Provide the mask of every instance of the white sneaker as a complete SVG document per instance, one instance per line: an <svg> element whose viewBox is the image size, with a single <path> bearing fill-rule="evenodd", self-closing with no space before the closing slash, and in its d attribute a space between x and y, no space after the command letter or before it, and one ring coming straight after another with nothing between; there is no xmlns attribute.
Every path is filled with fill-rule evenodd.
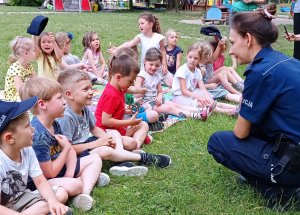
<svg viewBox="0 0 300 215"><path fill-rule="evenodd" d="M89 195L85 194L80 194L76 196L72 199L72 204L77 208L83 211L89 211L92 207L94 203L94 202L93 198Z"/></svg>
<svg viewBox="0 0 300 215"><path fill-rule="evenodd" d="M121 166L112 166L109 171L111 175L118 176L145 176L147 174L148 170L148 168L143 166L135 166L131 167Z"/></svg>
<svg viewBox="0 0 300 215"><path fill-rule="evenodd" d="M110 177L105 173L100 173L100 175L97 182L97 186L99 187L103 187L107 186L110 182Z"/></svg>

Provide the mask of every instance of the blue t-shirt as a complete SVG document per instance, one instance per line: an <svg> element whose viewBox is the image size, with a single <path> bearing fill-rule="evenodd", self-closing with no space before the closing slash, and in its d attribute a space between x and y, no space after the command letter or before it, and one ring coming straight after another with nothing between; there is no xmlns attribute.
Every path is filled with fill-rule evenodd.
<svg viewBox="0 0 300 215"><path fill-rule="evenodd" d="M259 138L271 141L273 141L279 133L283 133L296 142L300 141L300 89L300 61L289 57L279 52L275 51L270 47L265 47L256 56L251 64L247 68L244 74L246 76L240 115L249 121L253 123L251 130L251 134Z"/></svg>
<svg viewBox="0 0 300 215"><path fill-rule="evenodd" d="M176 72L176 66L177 58L177 54L182 53L183 53L183 51L180 47L176 46L173 50L168 51L166 45L165 49L166 47L166 54L168 70L170 72L173 74L177 73Z"/></svg>
<svg viewBox="0 0 300 215"><path fill-rule="evenodd" d="M46 162L50 160L55 160L60 154L62 150L62 149L55 138L42 124L37 117L34 117L31 122L31 126L35 128L33 140L33 144L32 146L36 154L37 158L39 162ZM59 125L55 120L53 123L54 134L63 134Z"/></svg>

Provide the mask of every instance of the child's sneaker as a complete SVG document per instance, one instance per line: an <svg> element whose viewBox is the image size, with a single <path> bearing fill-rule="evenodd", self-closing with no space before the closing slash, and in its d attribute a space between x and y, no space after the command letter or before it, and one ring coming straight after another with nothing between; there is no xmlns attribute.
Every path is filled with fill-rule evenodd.
<svg viewBox="0 0 300 215"><path fill-rule="evenodd" d="M162 122L158 121L153 123L148 123L149 127L149 131L153 132L157 132L165 130L164 129L164 124Z"/></svg>
<svg viewBox="0 0 300 215"><path fill-rule="evenodd" d="M243 92L244 88L244 83L240 82L237 82L237 83L232 86L238 91L241 92Z"/></svg>
<svg viewBox="0 0 300 215"><path fill-rule="evenodd" d="M147 145L152 143L153 139L153 137L151 135L147 134L146 139L145 137L144 144L146 144Z"/></svg>
<svg viewBox="0 0 300 215"><path fill-rule="evenodd" d="M144 176L147 174L148 170L148 168L143 166L137 166L130 162L123 162L115 166L111 167L109 171L111 175L118 176Z"/></svg>
<svg viewBox="0 0 300 215"><path fill-rule="evenodd" d="M92 207L94 203L94 202L93 198L89 195L85 194L80 194L76 196L72 199L72 204L77 208L83 211L89 211Z"/></svg>
<svg viewBox="0 0 300 215"><path fill-rule="evenodd" d="M192 119L201 119L202 121L206 121L206 120L208 116L208 112L209 112L208 108L203 108L201 109L197 112L192 112L190 116Z"/></svg>
<svg viewBox="0 0 300 215"><path fill-rule="evenodd" d="M103 173L101 172L97 182L97 186L99 187L103 187L107 186L110 182L110 177L105 173Z"/></svg>
<svg viewBox="0 0 300 215"><path fill-rule="evenodd" d="M158 121L159 120L161 122L163 122L167 120L169 115L169 114L162 113L160 114L159 115Z"/></svg>
<svg viewBox="0 0 300 215"><path fill-rule="evenodd" d="M154 165L155 167L164 168L165 168L171 165L171 158L167 155L161 154L159 155L147 153L141 153L141 159L140 163L144 165Z"/></svg>

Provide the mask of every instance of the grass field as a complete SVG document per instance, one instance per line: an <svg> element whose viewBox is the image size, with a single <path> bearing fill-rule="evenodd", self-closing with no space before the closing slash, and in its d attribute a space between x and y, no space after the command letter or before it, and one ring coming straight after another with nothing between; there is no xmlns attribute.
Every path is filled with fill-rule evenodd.
<svg viewBox="0 0 300 215"><path fill-rule="evenodd" d="M216 215L277 214L265 208L263 199L252 189L246 186L238 184L235 180L236 174L217 164L207 152L206 146L208 138L213 132L221 130L232 130L235 123L235 118L214 114L205 123L191 120L181 122L162 133L155 134L153 144L142 149L149 152L169 154L174 162L170 168L162 170L149 167L149 173L144 177L139 178L111 177L111 184L107 187L100 189L96 188L92 194L97 203L94 208L87 213L76 211L76 214L166 214L205 214ZM139 33L137 26L137 18L140 12L135 12L73 13L45 14L49 19L46 31L71 31L75 36L73 43L73 53L82 57L82 49L81 40L84 32L92 30L97 31L101 39L102 50L107 50L110 41L114 46L132 38ZM3 89L5 72L9 66L7 59L10 53L9 42L16 36L30 36L25 32L35 14L20 12L29 11L35 12L39 10L33 8L11 7L0 6L0 76L0 88ZM180 33L179 46L186 50L189 45L200 39L204 39L204 36L199 34L199 26L179 23L178 20L199 18L199 13L185 13L163 12L157 14L164 32L171 27ZM279 40L273 47L291 56L292 52L292 43L285 42L281 32ZM228 36L228 26L220 26L221 31ZM244 67L239 67L239 71L241 74ZM287 26L291 32L293 26ZM8 13L16 10L19 13ZM106 59L109 55L104 51Z"/></svg>

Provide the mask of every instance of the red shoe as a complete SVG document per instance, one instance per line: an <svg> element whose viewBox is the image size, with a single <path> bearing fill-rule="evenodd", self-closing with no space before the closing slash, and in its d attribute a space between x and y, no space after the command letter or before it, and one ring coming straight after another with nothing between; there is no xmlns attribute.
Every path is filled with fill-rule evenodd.
<svg viewBox="0 0 300 215"><path fill-rule="evenodd" d="M153 137L152 136L148 134L145 139L144 141L144 145L145 143L147 145L152 143L153 139Z"/></svg>

